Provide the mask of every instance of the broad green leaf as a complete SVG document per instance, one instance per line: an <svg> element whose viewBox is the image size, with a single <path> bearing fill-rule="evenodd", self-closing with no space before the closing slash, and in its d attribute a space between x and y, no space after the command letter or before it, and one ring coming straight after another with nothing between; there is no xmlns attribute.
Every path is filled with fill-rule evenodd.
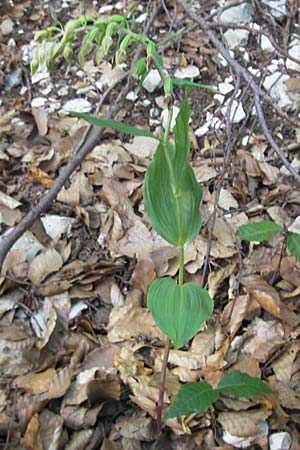
<svg viewBox="0 0 300 450"><path fill-rule="evenodd" d="M300 234L296 233L292 233L288 236L287 247L289 252L295 257L298 262L300 261Z"/></svg>
<svg viewBox="0 0 300 450"><path fill-rule="evenodd" d="M176 349L182 346L195 335L204 322L209 319L212 313L214 304L207 291L203 289L196 283L192 282L179 285L171 278L164 278L160 279L156 279L151 285L148 292L147 301L147 305L151 312L155 322L162 332L168 336L174 343Z"/></svg>
<svg viewBox="0 0 300 450"><path fill-rule="evenodd" d="M216 401L219 395L217 391L213 389L211 385L204 382L191 382L181 386L181 387L174 401L169 408L163 418L165 420L176 417L181 416L186 416L192 413L199 413L207 409L212 403Z"/></svg>
<svg viewBox="0 0 300 450"><path fill-rule="evenodd" d="M177 117L174 129L175 141L175 146L168 142L168 151L170 156L175 182L172 184L172 177L165 153L164 144L160 143L150 164L147 171L144 184L144 200L146 212L150 223L155 230L159 234L167 241L173 245L180 246L193 241L199 232L201 224L201 219L199 207L202 196L202 191L200 186L197 182L193 171L191 167L188 163L189 149L189 128L188 123L190 112L187 101L185 100Z"/></svg>
<svg viewBox="0 0 300 450"><path fill-rule="evenodd" d="M269 394L273 393L272 389L265 383L260 379L256 377L251 377L246 373L242 373L237 370L236 370L224 375L221 380L217 388L220 393L227 394L231 394L236 396L237 398L244 397L249 399L255 395L260 395Z"/></svg>
<svg viewBox="0 0 300 450"><path fill-rule="evenodd" d="M194 172L188 164L184 164L181 177L180 183L175 189L172 185L169 168L164 153L163 144L159 144L155 154L148 168L145 179L143 189L145 209L150 223L157 233L161 235L165 240L175 246L182 246L187 243L192 242L198 234L201 226L201 218L199 208L202 195L202 191L195 178ZM174 192L176 188L178 193Z"/></svg>
<svg viewBox="0 0 300 450"><path fill-rule="evenodd" d="M261 242L269 239L273 235L281 231L283 231L283 227L271 221L262 221L257 223L251 223L240 226L237 231L237 235L243 240L252 241L257 241Z"/></svg>
<svg viewBox="0 0 300 450"><path fill-rule="evenodd" d="M83 119L92 125L104 128L112 128L124 133L136 136L142 136L156 138L150 131L140 129L123 123L112 119L102 119L91 116L89 114L70 111L70 115Z"/></svg>

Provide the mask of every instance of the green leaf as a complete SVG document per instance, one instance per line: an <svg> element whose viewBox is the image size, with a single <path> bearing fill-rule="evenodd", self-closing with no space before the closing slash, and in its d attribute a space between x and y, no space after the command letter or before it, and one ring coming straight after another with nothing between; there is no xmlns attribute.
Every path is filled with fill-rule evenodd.
<svg viewBox="0 0 300 450"><path fill-rule="evenodd" d="M191 167L188 163L189 149L189 128L188 123L190 112L187 101L184 101L177 117L174 129L175 141L175 146L168 142L168 153L169 151L175 181L173 182L163 143L160 143L150 164L147 171L143 188L145 209L151 226L168 242L176 246L180 246L193 241L199 232L201 224L201 219L199 207L202 196L202 190L196 179L193 171Z"/></svg>
<svg viewBox="0 0 300 450"><path fill-rule="evenodd" d="M271 221L263 221L256 223L250 223L245 225L241 225L237 230L237 234L242 240L253 241L257 241L261 242L269 239L273 235L281 231L283 231L283 227Z"/></svg>
<svg viewBox="0 0 300 450"><path fill-rule="evenodd" d="M195 82L187 80L175 78L172 79L174 85L181 86L185 86L196 87L208 90L214 93L219 93L219 90L216 88L212 86Z"/></svg>
<svg viewBox="0 0 300 450"><path fill-rule="evenodd" d="M147 137L156 138L150 131L140 129L123 123L112 119L102 119L91 116L85 113L82 113L70 111L69 114L76 117L81 118L93 125L104 128L112 128L124 133L136 136L143 136Z"/></svg>
<svg viewBox="0 0 300 450"><path fill-rule="evenodd" d="M300 261L300 234L296 233L292 233L288 236L287 247L289 252L295 257L298 262Z"/></svg>
<svg viewBox="0 0 300 450"><path fill-rule="evenodd" d="M179 285L171 278L163 278L161 279L156 279L151 285L148 292L147 301L147 305L151 312L155 322L162 332L172 339L176 349L183 345L194 336L205 321L209 319L212 313L214 304L207 291L203 289L196 283L192 282Z"/></svg>
<svg viewBox="0 0 300 450"><path fill-rule="evenodd" d="M174 401L169 408L163 418L165 420L176 417L181 416L186 416L192 413L199 413L207 409L211 404L217 400L218 396L218 391L214 390L211 385L204 382L191 382L181 386L181 387Z"/></svg>
<svg viewBox="0 0 300 450"><path fill-rule="evenodd" d="M221 380L217 388L220 393L227 394L231 394L236 396L237 398L244 397L249 399L255 395L260 395L269 394L273 393L272 389L265 383L260 379L256 377L251 377L246 373L242 373L237 370L236 370L224 375Z"/></svg>

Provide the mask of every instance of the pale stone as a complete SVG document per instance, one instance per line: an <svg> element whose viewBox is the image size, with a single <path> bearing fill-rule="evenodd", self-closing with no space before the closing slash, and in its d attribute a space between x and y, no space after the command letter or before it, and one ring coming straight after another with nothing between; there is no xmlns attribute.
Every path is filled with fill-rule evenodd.
<svg viewBox="0 0 300 450"><path fill-rule="evenodd" d="M84 99L80 98L76 99L70 100L69 101L65 103L61 111L62 113L67 114L71 111L78 112L86 113L90 111L92 107L91 103L88 101Z"/></svg>
<svg viewBox="0 0 300 450"><path fill-rule="evenodd" d="M150 93L153 93L154 91L162 86L162 83L161 78L158 71L154 69L152 69L148 74L143 82L142 86Z"/></svg>
<svg viewBox="0 0 300 450"><path fill-rule="evenodd" d="M286 432L280 432L272 434L269 438L269 446L270 450L289 450L291 446L292 442L292 440L290 434Z"/></svg>
<svg viewBox="0 0 300 450"><path fill-rule="evenodd" d="M237 23L235 24L247 23L251 22L252 18L252 10L251 5L245 3L240 5L231 7L227 9L220 14L220 20L221 22L230 23Z"/></svg>
<svg viewBox="0 0 300 450"><path fill-rule="evenodd" d="M196 78L200 75L200 71L199 68L193 65L188 65L188 66L180 68L178 68L175 72L175 78L184 79L191 79Z"/></svg>
<svg viewBox="0 0 300 450"><path fill-rule="evenodd" d="M294 58L300 60L300 39L297 38L292 41L291 47L289 50L289 54ZM288 58L286 62L286 65L287 69L288 69L300 72L300 64Z"/></svg>
<svg viewBox="0 0 300 450"><path fill-rule="evenodd" d="M249 31L240 29L228 29L224 34L224 38L230 50L232 50L239 46L243 46L247 44L249 35Z"/></svg>

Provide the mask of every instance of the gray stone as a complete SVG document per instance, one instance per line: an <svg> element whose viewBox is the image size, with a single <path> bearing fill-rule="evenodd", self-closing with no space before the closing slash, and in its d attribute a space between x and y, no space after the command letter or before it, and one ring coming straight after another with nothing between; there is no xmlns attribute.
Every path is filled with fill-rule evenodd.
<svg viewBox="0 0 300 450"><path fill-rule="evenodd" d="M71 111L78 112L86 113L90 111L92 107L92 106L90 102L86 100L81 98L77 98L77 99L70 100L64 104L64 105L61 111L63 114L67 114Z"/></svg>
<svg viewBox="0 0 300 450"><path fill-rule="evenodd" d="M262 0L262 3L267 6L270 10L271 15L276 19L282 20L287 15L286 0Z"/></svg>
<svg viewBox="0 0 300 450"><path fill-rule="evenodd" d="M8 73L5 77L5 88L8 90L12 89L12 88L20 85L22 81L22 69L19 67L14 70Z"/></svg>
<svg viewBox="0 0 300 450"><path fill-rule="evenodd" d="M230 107L230 121L235 124L240 123L246 116L246 114L241 103L236 100L233 100L230 106L228 105L227 105L221 108L221 112L225 117L227 113L228 106Z"/></svg>
<svg viewBox="0 0 300 450"><path fill-rule="evenodd" d="M243 23L247 23L251 22L252 18L252 9L250 4L245 4L245 3L240 5L231 7L227 9L220 14L220 20L223 22L230 23L234 23L238 24Z"/></svg>
<svg viewBox="0 0 300 450"><path fill-rule="evenodd" d="M152 69L147 76L144 81L142 85L149 93L153 93L154 91L162 86L162 83L161 78L158 71L154 69Z"/></svg>
<svg viewBox="0 0 300 450"><path fill-rule="evenodd" d="M200 71L197 66L192 65L188 65L188 66L176 69L175 74L174 74L176 78L183 79L192 79L196 78L200 75Z"/></svg>
<svg viewBox="0 0 300 450"><path fill-rule="evenodd" d="M287 89L285 82L289 77L289 76L278 71L277 71L272 74L266 77L263 84L264 88L268 91L271 97L277 101L279 106L282 108L293 103L289 97Z"/></svg>
<svg viewBox="0 0 300 450"><path fill-rule="evenodd" d="M289 450L291 446L292 442L291 436L286 432L280 432L276 433L273 433L269 438L269 446L270 450Z"/></svg>
<svg viewBox="0 0 300 450"><path fill-rule="evenodd" d="M295 38L292 42L289 50L289 54L296 59L300 60L300 40L299 38ZM288 58L286 62L286 65L287 69L288 69L300 72L300 64Z"/></svg>
<svg viewBox="0 0 300 450"><path fill-rule="evenodd" d="M243 46L247 44L249 35L249 31L241 29L228 29L224 34L224 38L230 50L232 50L239 46Z"/></svg>

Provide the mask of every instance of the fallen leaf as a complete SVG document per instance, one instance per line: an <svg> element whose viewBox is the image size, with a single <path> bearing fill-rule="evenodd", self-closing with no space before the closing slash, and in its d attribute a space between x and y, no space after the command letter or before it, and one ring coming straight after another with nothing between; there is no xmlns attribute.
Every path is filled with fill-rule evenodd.
<svg viewBox="0 0 300 450"><path fill-rule="evenodd" d="M28 274L29 279L35 284L39 284L49 275L54 272L57 272L62 266L63 262L61 257L59 253L54 249L49 249L35 257L35 258L30 264Z"/></svg>
<svg viewBox="0 0 300 450"><path fill-rule="evenodd" d="M38 168L33 166L30 166L26 168L26 170L27 176L30 181L32 181L40 183L44 186L49 189L52 187L53 181L51 177L45 172L42 170Z"/></svg>

